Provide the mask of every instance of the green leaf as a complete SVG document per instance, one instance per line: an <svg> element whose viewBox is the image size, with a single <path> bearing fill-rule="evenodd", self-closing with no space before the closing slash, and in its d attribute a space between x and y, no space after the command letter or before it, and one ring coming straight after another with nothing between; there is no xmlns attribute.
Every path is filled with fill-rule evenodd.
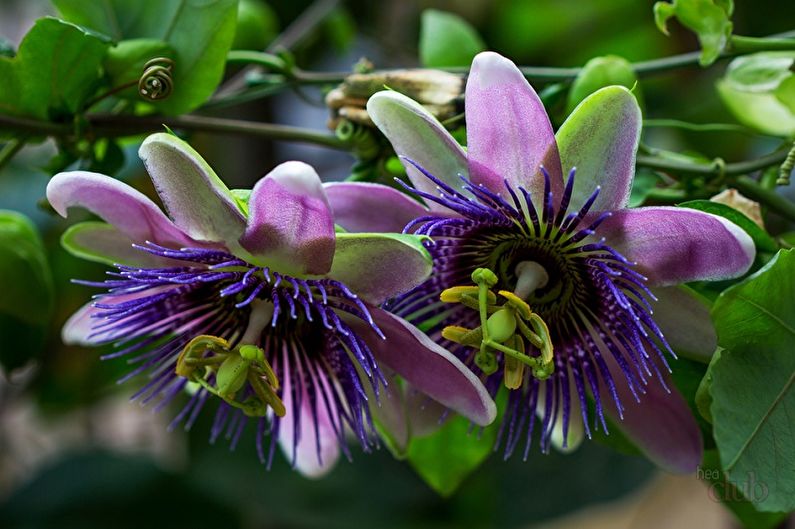
<svg viewBox="0 0 795 529"><path fill-rule="evenodd" d="M795 352L792 347L795 333L795 250L782 250L762 269L747 279L727 289L717 300L712 312L721 346L726 349L710 370L713 378L710 390L713 400L711 407L715 439L719 450L722 467L731 482L742 489L751 480L766 490L750 498L760 511L769 512L795 510L795 424L792 419L795 415Z"/></svg>
<svg viewBox="0 0 795 529"><path fill-rule="evenodd" d="M567 105L567 114L571 113L577 105L589 95L604 87L612 85L620 85L632 90L638 81L631 64L625 59L619 56L609 55L601 57L595 57L587 62L575 79L568 94ZM633 90L633 94L641 105L642 97L639 90Z"/></svg>
<svg viewBox="0 0 795 529"><path fill-rule="evenodd" d="M414 438L410 441L407 458L412 467L429 486L443 496L450 496L472 472L476 470L492 452L498 428L494 425L484 429L474 428L467 419L456 415L445 422L436 432L427 436Z"/></svg>
<svg viewBox="0 0 795 529"><path fill-rule="evenodd" d="M713 421L711 411L712 399L711 390L713 379L711 370L712 366L720 360L723 349L718 347L711 359L706 373L702 379L697 389L695 397L695 405L699 413L711 425Z"/></svg>
<svg viewBox="0 0 795 529"><path fill-rule="evenodd" d="M709 483L709 495L711 499L720 501L728 510L732 512L746 529L772 529L778 526L787 517L787 513L765 513L757 511L753 503L746 498L760 492L757 484L748 482L742 491L727 480L725 474L720 467L719 456L717 450L706 450L704 454L703 460L698 472L699 478ZM758 490L754 491L755 484Z"/></svg>
<svg viewBox="0 0 795 529"><path fill-rule="evenodd" d="M42 348L53 308L53 287L50 269L42 242L33 224L25 216L12 211L0 210L0 293L0 343L0 364L8 371L23 365Z"/></svg>
<svg viewBox="0 0 795 529"><path fill-rule="evenodd" d="M15 58L0 57L0 112L15 115L23 115L47 120L78 112L86 99L94 93L101 78L101 62L109 44L104 38L65 21L49 17L38 20L24 38Z"/></svg>
<svg viewBox="0 0 795 529"><path fill-rule="evenodd" d="M717 59L727 46L732 33L732 23L730 19L733 9L733 2L729 0L674 0L670 3L660 1L654 4L654 12L656 25L664 34L668 35L667 22L672 17L676 17L681 24L697 34L702 50L700 60L701 66L707 66L711 64Z"/></svg>
<svg viewBox="0 0 795 529"><path fill-rule="evenodd" d="M475 29L465 20L457 15L433 9L427 9L422 12L419 45L420 60L423 65L431 68L465 66L469 66L475 55L485 49L485 44Z"/></svg>
<svg viewBox="0 0 795 529"><path fill-rule="evenodd" d="M130 39L153 39L165 42L174 50L171 58L175 62L173 74L174 88L169 98L153 103L158 110L166 114L182 114L194 109L208 99L222 79L227 54L231 47L237 19L237 0L105 0L101 2L87 2L83 0L52 0L66 19L109 35L118 41Z"/></svg>
<svg viewBox="0 0 795 529"><path fill-rule="evenodd" d="M694 200L678 204L679 207L684 207L701 211L719 216L728 219L741 228L751 237L759 251L772 252L777 251L779 247L775 239L743 213L727 205L707 200Z"/></svg>
<svg viewBox="0 0 795 529"><path fill-rule="evenodd" d="M104 61L104 68L110 80L110 84L115 87L136 81L141 77L146 62L155 57L168 57L174 55L174 51L169 44L161 40L144 38L145 39L133 39L121 41L115 46L109 49ZM139 97L137 86L133 86L115 95L138 99Z"/></svg>

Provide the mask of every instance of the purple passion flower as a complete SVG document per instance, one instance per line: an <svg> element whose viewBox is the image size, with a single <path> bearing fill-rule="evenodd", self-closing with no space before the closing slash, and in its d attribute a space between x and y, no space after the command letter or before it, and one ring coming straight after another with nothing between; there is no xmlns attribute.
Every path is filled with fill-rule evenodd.
<svg viewBox="0 0 795 529"><path fill-rule="evenodd" d="M134 368L124 380L144 373L150 379L133 398L160 408L186 392L191 397L171 424L191 426L211 394L220 397L210 438L226 435L234 447L246 426L253 421L260 460L270 462L278 443L294 466L307 476L319 476L332 467L341 451L350 457L345 437L351 432L366 451L376 443L374 424L388 424L398 403L391 390L396 373L432 398L483 425L493 421L496 407L481 383L463 363L404 320L376 307L384 301L424 282L432 268L420 235L338 232L323 184L311 166L298 162L283 163L257 182L252 191L230 191L196 152L174 136L156 133L144 141L139 152L169 216L140 192L108 176L80 171L57 174L46 189L50 204L64 217L71 206L83 207L106 221L75 224L64 233L63 243L74 255L114 265L105 281L84 283L105 290L67 322L63 332L64 342L92 345L113 343L114 349L106 358L126 357Z"/></svg>

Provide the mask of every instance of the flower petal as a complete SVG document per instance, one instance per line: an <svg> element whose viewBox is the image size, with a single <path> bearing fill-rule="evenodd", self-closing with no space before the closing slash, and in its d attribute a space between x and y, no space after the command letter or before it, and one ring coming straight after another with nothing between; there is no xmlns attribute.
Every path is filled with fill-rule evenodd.
<svg viewBox="0 0 795 529"><path fill-rule="evenodd" d="M101 337L89 337L92 333L92 327L98 321L91 316L98 313L98 309L94 308L91 303L87 303L70 316L62 328L61 335L62 342L67 345L93 346L99 344L103 341Z"/></svg>
<svg viewBox="0 0 795 529"><path fill-rule="evenodd" d="M528 189L536 205L542 204L544 180L539 167L544 166L550 176L553 196L559 196L563 188L560 159L552 127L543 104L516 65L504 57L492 52L482 52L474 58L466 88L465 109L468 144L467 156L471 179L476 184L482 184L494 192L506 196L505 179L513 186L521 185Z"/></svg>
<svg viewBox="0 0 795 529"><path fill-rule="evenodd" d="M370 384L364 384L370 404L370 409L374 422L381 437L396 456L401 457L405 456L410 439L410 431L406 409L404 392L397 377L387 368L381 367L382 372L388 380L388 386L381 386L377 399Z"/></svg>
<svg viewBox="0 0 795 529"><path fill-rule="evenodd" d="M552 416L557 418L552 426L552 430L550 434L550 442L560 453L570 453L576 450L584 439L585 433L583 420L577 393L573 382L569 387L571 408L567 424L563 421L565 405L560 395L552 401L557 402L556 406L557 410L551 410ZM539 385L538 399L536 405L536 415L542 425L546 407L546 392L553 384L548 383Z"/></svg>
<svg viewBox="0 0 795 529"><path fill-rule="evenodd" d="M374 94L367 103L368 115L392 144L396 153L414 162L438 179L456 189L461 189L463 184L458 175L468 176L466 155L461 147L436 118L417 102L404 95L394 91L386 90ZM401 158L403 164L412 183L418 190L437 195L436 185L426 177L412 164ZM447 210L434 203L428 204L432 211Z"/></svg>
<svg viewBox="0 0 795 529"><path fill-rule="evenodd" d="M379 184L352 182L336 182L323 185L336 223L348 232L401 232L409 222L428 213L428 209L407 195L391 187Z"/></svg>
<svg viewBox="0 0 795 529"><path fill-rule="evenodd" d="M481 382L466 366L451 353L439 346L418 329L401 319L381 309L371 308L370 312L376 324L387 338L381 339L363 320L347 316L346 321L357 334L364 339L377 360L396 372L414 387L440 403L450 408L478 424L484 426L489 424L496 418L496 406Z"/></svg>
<svg viewBox="0 0 795 529"><path fill-rule="evenodd" d="M577 167L572 198L573 205L582 205L598 186L602 187L593 207L593 211L613 210L625 207L629 199L634 171L636 150L640 139L642 116L636 99L626 88L619 86L609 86L593 93L579 104L559 129L556 135L562 166L565 171Z"/></svg>
<svg viewBox="0 0 795 529"><path fill-rule="evenodd" d="M130 186L105 175L83 171L58 173L50 181L47 187L47 198L54 209L65 218L70 207L85 208L115 227L123 234L133 241L140 243L151 241L158 244L184 246L192 241L162 212L158 206L142 193Z"/></svg>
<svg viewBox="0 0 795 529"><path fill-rule="evenodd" d="M710 309L706 301L702 301L699 295L687 287L661 287L651 290L658 300L652 303L654 311L653 317L672 349L679 355L695 360L705 362L709 361L717 347L717 335L710 316Z"/></svg>
<svg viewBox="0 0 795 529"><path fill-rule="evenodd" d="M298 471L306 477L320 478L331 470L339 457L339 442L327 410L321 399L317 401L314 409L306 387L302 382L300 389L299 402L292 402L296 390L292 387L295 382L289 372L279 374L283 382L282 400L288 413L278 421L278 441L285 455ZM318 390L317 395L324 393Z"/></svg>
<svg viewBox="0 0 795 529"><path fill-rule="evenodd" d="M133 247L134 241L113 226L102 222L83 222L71 226L64 232L61 238L61 245L73 255L80 258L110 265L121 264L138 267L149 268L155 268L169 266L168 262L173 266L175 262L160 258L148 252Z"/></svg>
<svg viewBox="0 0 795 529"><path fill-rule="evenodd" d="M115 295L110 298L96 300L86 304L75 312L66 322L62 328L61 337L64 344L69 345L94 346L112 341L118 337L118 331L111 330L95 333L94 327L107 320L97 316L106 314L108 310L98 309L92 305L98 301L105 302L111 298L113 304L127 302L138 298L152 295L154 290L150 289L145 291L131 294Z"/></svg>
<svg viewBox="0 0 795 529"><path fill-rule="evenodd" d="M755 249L752 239L741 228L721 217L690 209L670 207L649 207L614 212L612 216L603 222L597 233L605 237L610 245L628 259L638 263L636 270L647 277L651 286L665 286L698 280L716 280L733 278L742 275L750 268L755 256Z"/></svg>
<svg viewBox="0 0 795 529"><path fill-rule="evenodd" d="M413 288L429 277L432 269L431 256L421 243L425 237L405 234L357 233L338 233L335 253L331 269L327 276L344 284L354 293L373 305L379 305L390 298Z"/></svg>
<svg viewBox="0 0 795 529"><path fill-rule="evenodd" d="M674 388L669 393L657 379L651 379L645 387L645 394L641 394L639 404L634 398L626 383L616 383L617 389L623 408L623 420L618 414L612 399L604 399L606 412L620 429L650 460L667 471L677 473L690 473L696 470L701 461L702 453L702 438L700 429L690 409L681 394ZM611 370L617 382L623 379L619 369L614 360L606 358L611 365ZM603 388L603 395L608 395L606 388Z"/></svg>
<svg viewBox="0 0 795 529"><path fill-rule="evenodd" d="M245 229L245 218L230 191L198 153L185 142L170 134L158 133L146 138L139 149L139 154L167 211L178 227L191 237L197 240L224 243L232 251L236 250L237 241Z"/></svg>
<svg viewBox="0 0 795 529"><path fill-rule="evenodd" d="M335 240L334 224L328 202L319 177L312 167L302 162L286 162L276 167L256 184L248 200L249 218L245 233L239 240L243 247L252 254L257 264L274 267L278 272L305 274L323 274L329 271L334 254Z"/></svg>

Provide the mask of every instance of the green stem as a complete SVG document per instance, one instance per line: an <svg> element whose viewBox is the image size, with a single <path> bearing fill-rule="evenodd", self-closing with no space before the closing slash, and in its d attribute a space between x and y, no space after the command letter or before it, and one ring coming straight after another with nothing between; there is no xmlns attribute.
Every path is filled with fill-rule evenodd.
<svg viewBox="0 0 795 529"><path fill-rule="evenodd" d="M0 151L0 172L24 146L27 140L23 138L19 139L15 138L8 141Z"/></svg>
<svg viewBox="0 0 795 529"><path fill-rule="evenodd" d="M712 163L696 163L654 156L642 155L637 155L637 165L655 170L691 175L714 176L735 176L749 173L775 165L781 164L786 158L788 150L784 149L779 149L774 152L756 159L740 162L725 164L722 169L717 161Z"/></svg>
<svg viewBox="0 0 795 529"><path fill-rule="evenodd" d="M227 64L247 64L259 66L281 73L287 71L288 67L284 60L277 56L270 53L247 50L233 50L228 53L226 60Z"/></svg>
<svg viewBox="0 0 795 529"><path fill-rule="evenodd" d="M173 117L159 116L126 116L103 114L86 115L86 119L91 134L98 137L122 137L163 130L164 125L171 128L189 131L247 135L272 139L310 143L335 149L346 150L350 147L348 143L339 139L334 135L309 129L275 124L191 115ZM67 137L75 133L71 124L47 122L25 118L12 117L0 114L0 125L7 126L26 133L59 137Z"/></svg>
<svg viewBox="0 0 795 529"><path fill-rule="evenodd" d="M795 50L795 38L784 38L762 37L762 38L731 35L729 50L735 54L752 53L762 51L784 51Z"/></svg>
<svg viewBox="0 0 795 529"><path fill-rule="evenodd" d="M758 182L747 176L740 176L733 181L733 186L745 196L766 206L771 210L777 213L788 220L795 222L795 204L781 195L777 194L775 191L763 188Z"/></svg>
<svg viewBox="0 0 795 529"><path fill-rule="evenodd" d="M643 119L643 128L675 128L697 132L734 132L744 134L751 136L756 135L764 135L741 125L726 123L709 123L707 124L693 123L675 119Z"/></svg>

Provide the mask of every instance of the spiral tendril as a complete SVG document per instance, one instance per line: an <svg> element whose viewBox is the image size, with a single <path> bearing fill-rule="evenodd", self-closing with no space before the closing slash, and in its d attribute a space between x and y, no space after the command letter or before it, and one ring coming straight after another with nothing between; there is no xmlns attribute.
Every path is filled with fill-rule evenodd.
<svg viewBox="0 0 795 529"><path fill-rule="evenodd" d="M151 101L161 100L167 98L171 93L173 89L173 81L172 77L174 61L168 58L162 57L158 57L150 60L144 65L144 71L138 82L138 91L141 96Z"/></svg>
<svg viewBox="0 0 795 529"><path fill-rule="evenodd" d="M795 167L795 143L794 143L788 154L783 164L780 166L779 173L776 183L778 185L789 185L790 179L790 174Z"/></svg>

